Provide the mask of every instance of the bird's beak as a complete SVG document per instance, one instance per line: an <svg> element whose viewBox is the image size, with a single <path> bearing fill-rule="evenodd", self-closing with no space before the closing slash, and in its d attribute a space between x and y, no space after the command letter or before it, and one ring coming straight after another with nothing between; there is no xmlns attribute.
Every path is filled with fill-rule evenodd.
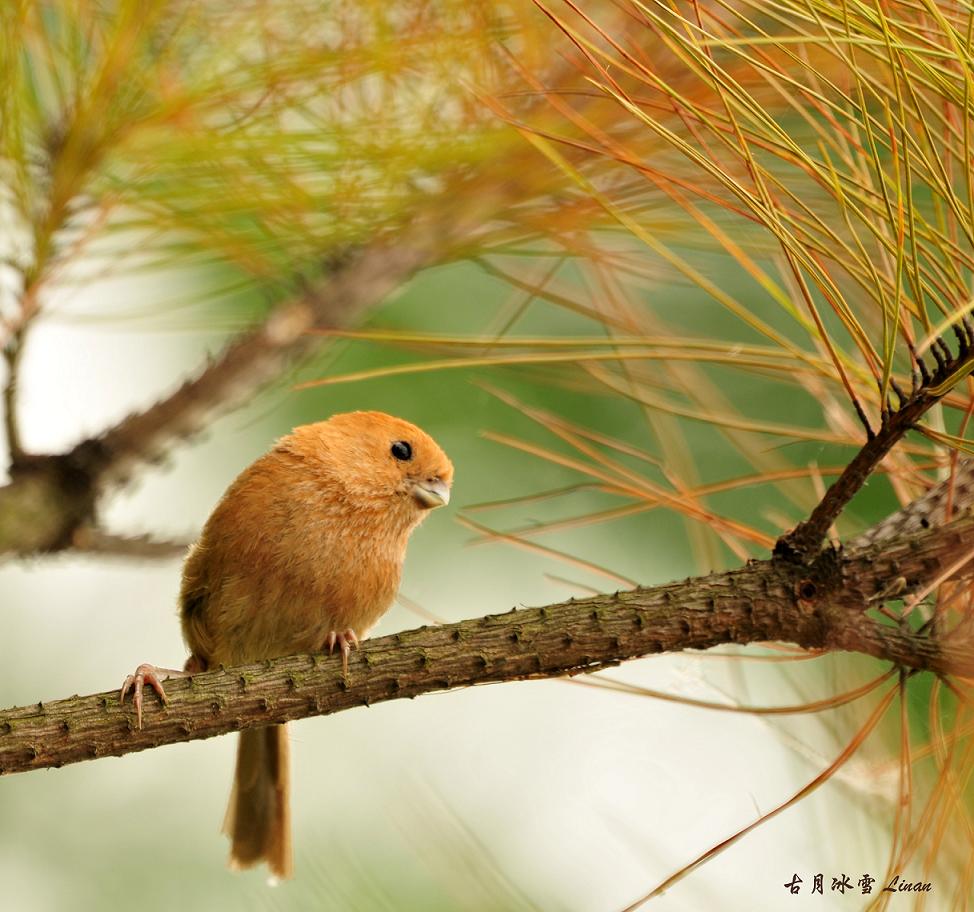
<svg viewBox="0 0 974 912"><path fill-rule="evenodd" d="M425 509L431 509L448 504L450 499L450 487L438 477L433 479L416 482L412 488L412 494L420 506Z"/></svg>

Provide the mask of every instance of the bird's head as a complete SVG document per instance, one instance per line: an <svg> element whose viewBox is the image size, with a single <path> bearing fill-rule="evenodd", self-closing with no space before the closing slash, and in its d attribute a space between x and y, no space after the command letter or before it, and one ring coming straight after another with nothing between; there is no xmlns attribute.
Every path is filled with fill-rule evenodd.
<svg viewBox="0 0 974 912"><path fill-rule="evenodd" d="M381 412L362 411L335 415L325 421L296 428L293 433L280 442L279 449L299 455L329 487L336 487L349 506L362 509L381 508L391 510L413 526L431 509L449 503L454 468L448 457L431 437L413 424Z"/></svg>

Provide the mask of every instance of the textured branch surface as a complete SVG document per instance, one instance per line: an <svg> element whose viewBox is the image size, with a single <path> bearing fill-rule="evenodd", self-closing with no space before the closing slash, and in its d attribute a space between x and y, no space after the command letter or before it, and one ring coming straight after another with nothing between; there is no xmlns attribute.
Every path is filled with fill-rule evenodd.
<svg viewBox="0 0 974 912"><path fill-rule="evenodd" d="M937 357L937 366L931 373L921 359L917 361L920 371L911 394L907 397L895 386L900 403L899 409L884 411L880 429L875 434L867 424L868 439L836 481L826 492L809 517L779 539L773 551L777 556L799 562L808 563L815 559L825 539L829 528L897 442L916 426L921 417L948 392L953 385L969 373L974 356L974 326L966 319L962 326L955 326L958 344L956 357L940 338L932 349Z"/></svg>
<svg viewBox="0 0 974 912"><path fill-rule="evenodd" d="M974 459L960 459L952 476L937 484L928 491L882 521L849 540L845 548L850 551L860 549L887 539L913 534L925 529L944 524L948 518L948 505L953 519L974 509Z"/></svg>
<svg viewBox="0 0 974 912"><path fill-rule="evenodd" d="M829 528L893 447L937 400L933 397L919 394L890 416L878 433L870 437L832 486L827 491L808 519L800 523L791 531L779 539L775 547L775 554L795 560L807 562L813 559L821 547Z"/></svg>
<svg viewBox="0 0 974 912"><path fill-rule="evenodd" d="M966 517L943 527L857 551L849 556L827 551L811 569L783 560L754 561L731 572L426 628L367 641L352 657L345 678L339 657L296 656L206 673L167 683L171 704L164 708L148 698L144 730L136 730L131 705L121 706L116 691L17 708L0 713L0 773L12 773L134 751L401 698L485 683L561 676L593 671L649 654L760 641L787 641L807 648L855 650L909 667L944 674L974 675L974 640L953 635L938 640L874 617L869 609L893 579L901 579L900 598L936 578L970 547L974 518Z"/></svg>

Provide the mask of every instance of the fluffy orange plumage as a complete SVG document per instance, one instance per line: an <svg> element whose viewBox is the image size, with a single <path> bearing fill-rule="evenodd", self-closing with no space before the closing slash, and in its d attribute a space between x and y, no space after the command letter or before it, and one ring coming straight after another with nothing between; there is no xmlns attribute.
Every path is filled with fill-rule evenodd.
<svg viewBox="0 0 974 912"><path fill-rule="evenodd" d="M448 502L454 467L431 437L410 423L379 412L354 412L296 429L237 477L216 507L185 562L180 600L183 632L191 653L186 672L296 653L318 651L340 645L347 661L348 647L367 634L390 605L398 588L408 538L430 509ZM225 827L231 839L231 866L245 867L266 859L274 875L287 876L292 872L288 814L287 743L283 726L243 731L238 751L236 775ZM143 666L127 684L135 684L140 709L142 681L162 690L150 666Z"/></svg>

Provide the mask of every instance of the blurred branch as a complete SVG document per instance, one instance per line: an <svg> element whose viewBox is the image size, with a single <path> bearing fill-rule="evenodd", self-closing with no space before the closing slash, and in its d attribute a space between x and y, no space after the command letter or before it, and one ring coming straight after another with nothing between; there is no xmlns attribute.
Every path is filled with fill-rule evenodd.
<svg viewBox="0 0 974 912"><path fill-rule="evenodd" d="M11 465L23 462L24 455L19 430L16 404L20 357L22 352L23 333L21 327L12 332L3 345L3 356L6 363L7 373L3 389L2 400L4 415L4 431Z"/></svg>
<svg viewBox="0 0 974 912"><path fill-rule="evenodd" d="M731 571L650 588L641 588L400 633L367 641L354 655L344 676L339 656L301 655L204 673L167 683L171 703L163 709L150 700L144 730L137 730L132 706L120 706L117 691L36 704L0 712L0 773L13 773L135 751L417 695L492 682L546 678L590 672L645 655L725 645L783 640L810 649L841 649L867 654L907 668L974 677L974 637L962 627L945 634L931 627L921 633L870 612L890 591L890 580L901 580L895 598L914 594L949 571L962 578L974 572L971 562L956 566L974 536L974 517L965 517L943 526L845 554L828 550L810 567L779 560L754 561Z"/></svg>
<svg viewBox="0 0 974 912"><path fill-rule="evenodd" d="M237 336L213 362L167 397L142 412L131 415L98 436L82 441L66 454L26 456L11 466L11 483L0 488L0 554L25 555L71 548L77 528L91 521L103 488L124 482L135 466L159 459L173 443L200 431L215 413L231 410L280 373L287 363L321 345L322 339L307 330L336 328L352 324L422 267L445 259L458 240L480 228L482 213L453 211L440 219L416 217L411 227L391 241L377 242L347 256L324 280L296 298L278 306L263 323ZM499 195L490 202L499 206Z"/></svg>
<svg viewBox="0 0 974 912"><path fill-rule="evenodd" d="M159 459L173 442L189 437L202 429L215 413L232 410L280 373L288 362L314 349L322 340L308 335L307 330L337 328L353 324L368 308L381 302L388 294L434 258L429 239L414 236L396 239L396 244L376 243L350 256L321 283L293 300L279 305L261 325L236 337L199 375L145 411L130 416L96 438L102 459L101 483L124 479L134 465ZM90 440L80 443L81 448L91 444Z"/></svg>
<svg viewBox="0 0 974 912"><path fill-rule="evenodd" d="M974 505L974 459L959 459L953 474L898 511L848 541L845 546L848 551L859 550L883 541L914 534L921 530L942 525L950 518L969 511Z"/></svg>
<svg viewBox="0 0 974 912"><path fill-rule="evenodd" d="M217 4L194 17L169 17L166 5L126 2L110 18L92 17L90 8L17 4L0 21L0 162L0 202L7 231L0 256L22 260L17 313L0 328L0 341L10 368L2 396L11 455L10 482L0 488L0 556L45 554L75 547L79 529L98 526L97 509L104 492L247 398L323 341L307 331L348 327L421 269L454 257L475 239L529 217L532 201L546 212L553 182L546 170L522 167L536 155L487 115L471 88L492 93L511 81L498 57L498 38L519 25L517 16L464 3L444 3L434 18L350 3L348 16L335 8L336 40L325 42L301 21L318 21L317 4L297 4L288 14ZM255 287L301 288L165 398L61 453L22 453L16 426L16 364L25 328L52 296L96 274L101 262L115 272L118 237L138 238L139 253L123 268L216 264L254 279Z"/></svg>
<svg viewBox="0 0 974 912"><path fill-rule="evenodd" d="M74 534L71 545L73 551L89 554L141 559L162 559L185 556L190 544L186 541L156 539L149 535L129 536L115 535L93 526L81 526Z"/></svg>

